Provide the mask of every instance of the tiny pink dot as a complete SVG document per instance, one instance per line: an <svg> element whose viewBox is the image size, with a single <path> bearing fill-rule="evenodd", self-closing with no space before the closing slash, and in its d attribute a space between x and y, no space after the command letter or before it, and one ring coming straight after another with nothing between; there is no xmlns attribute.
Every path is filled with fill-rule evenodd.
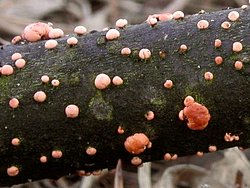
<svg viewBox="0 0 250 188"><path fill-rule="evenodd" d="M117 130L118 134L123 134L124 132L124 130L120 125Z"/></svg>
<svg viewBox="0 0 250 188"><path fill-rule="evenodd" d="M130 55L131 53L131 52L130 48L126 47L122 49L121 52L122 55Z"/></svg>
<svg viewBox="0 0 250 188"><path fill-rule="evenodd" d="M238 20L240 15L239 14L237 11L232 11L228 14L228 18L230 21L234 21Z"/></svg>
<svg viewBox="0 0 250 188"><path fill-rule="evenodd" d="M116 27L120 28L124 28L128 23L129 22L125 19L118 19L116 22Z"/></svg>
<svg viewBox="0 0 250 188"><path fill-rule="evenodd" d="M191 96L187 96L184 100L184 105L187 107L194 103L195 101L193 97Z"/></svg>
<svg viewBox="0 0 250 188"><path fill-rule="evenodd" d="M8 176L13 176L11 177L16 176L19 174L19 170L16 166L12 166L8 168L7 167L7 172Z"/></svg>
<svg viewBox="0 0 250 188"><path fill-rule="evenodd" d="M210 72L205 72L204 76L205 80L212 80L213 78L213 74Z"/></svg>
<svg viewBox="0 0 250 188"><path fill-rule="evenodd" d="M37 91L34 95L33 97L35 101L40 102L44 102L46 100L46 96L45 92L41 91Z"/></svg>
<svg viewBox="0 0 250 188"><path fill-rule="evenodd" d="M108 87L110 85L111 81L110 77L107 75L103 73L102 73L98 75L97 75L94 82L96 88L99 89L104 89Z"/></svg>
<svg viewBox="0 0 250 188"><path fill-rule="evenodd" d="M197 24L197 28L201 30L203 29L207 29L209 26L209 22L206 20L200 20Z"/></svg>
<svg viewBox="0 0 250 188"><path fill-rule="evenodd" d="M168 89L172 88L173 86L173 82L170 80L166 80L164 84L164 87Z"/></svg>
<svg viewBox="0 0 250 188"><path fill-rule="evenodd" d="M45 156L41 156L40 159L41 164L42 163L46 163L47 161L47 157Z"/></svg>
<svg viewBox="0 0 250 188"><path fill-rule="evenodd" d="M62 29L58 28L53 28L55 29L51 29L48 34L49 36L49 38L53 39L63 37L64 35L64 33Z"/></svg>
<svg viewBox="0 0 250 188"><path fill-rule="evenodd" d="M2 66L1 70L1 74L4 75L9 75L13 74L14 70L12 66L10 65L6 65Z"/></svg>
<svg viewBox="0 0 250 188"><path fill-rule="evenodd" d="M208 149L210 152L214 152L217 151L217 147L212 145L211 146L210 145Z"/></svg>
<svg viewBox="0 0 250 188"><path fill-rule="evenodd" d="M168 161L171 160L171 156L170 153L166 153L164 156L164 160Z"/></svg>
<svg viewBox="0 0 250 188"><path fill-rule="evenodd" d="M184 116L184 112L185 111L181 110L178 115L179 119L183 121L185 119Z"/></svg>
<svg viewBox="0 0 250 188"><path fill-rule="evenodd" d="M22 55L19 53L14 53L11 57L12 60L15 61L22 58Z"/></svg>
<svg viewBox="0 0 250 188"><path fill-rule="evenodd" d="M195 154L199 157L201 157L205 154L203 152L199 151Z"/></svg>
<svg viewBox="0 0 250 188"><path fill-rule="evenodd" d="M77 26L74 28L74 32L78 35L83 35L87 33L87 31L86 27L82 26Z"/></svg>
<svg viewBox="0 0 250 188"><path fill-rule="evenodd" d="M118 30L114 29L112 29L108 30L108 32L106 34L106 39L108 40L112 40L116 39L120 36L120 32Z"/></svg>
<svg viewBox="0 0 250 188"><path fill-rule="evenodd" d="M59 80L55 79L54 78L51 82L52 86L56 87L60 85L60 84Z"/></svg>
<svg viewBox="0 0 250 188"><path fill-rule="evenodd" d="M140 165L142 162L141 158L140 158L136 156L131 159L131 164L135 165L136 166Z"/></svg>
<svg viewBox="0 0 250 188"><path fill-rule="evenodd" d="M145 118L149 121L153 120L154 118L154 112L153 111L149 111L145 114Z"/></svg>
<svg viewBox="0 0 250 188"><path fill-rule="evenodd" d="M57 159L61 158L63 154L61 150L53 150L52 153L52 157Z"/></svg>
<svg viewBox="0 0 250 188"><path fill-rule="evenodd" d="M67 44L70 45L76 45L78 43L78 39L74 37L71 37L67 39Z"/></svg>
<svg viewBox="0 0 250 188"><path fill-rule="evenodd" d="M242 43L238 42L234 42L233 45L232 49L233 49L234 52L240 52L243 48L243 47Z"/></svg>
<svg viewBox="0 0 250 188"><path fill-rule="evenodd" d="M41 81L44 83L48 83L49 81L49 76L45 75L44 74L41 78Z"/></svg>
<svg viewBox="0 0 250 188"><path fill-rule="evenodd" d="M225 29L229 29L231 27L231 23L227 21L224 21L221 25L222 28Z"/></svg>
<svg viewBox="0 0 250 188"><path fill-rule="evenodd" d="M17 108L19 105L19 100L16 98L12 98L11 100L10 98L9 105L11 108Z"/></svg>
<svg viewBox="0 0 250 188"><path fill-rule="evenodd" d="M151 56L151 51L148 49L141 49L139 52L139 57L142 59L149 59Z"/></svg>
<svg viewBox="0 0 250 188"><path fill-rule="evenodd" d="M68 118L74 118L78 117L79 113L79 107L73 104L68 105L65 109L65 113Z"/></svg>
<svg viewBox="0 0 250 188"><path fill-rule="evenodd" d="M216 58L215 56L215 64L218 65L222 64L223 62L223 58L221 56L217 56Z"/></svg>
<svg viewBox="0 0 250 188"><path fill-rule="evenodd" d="M115 85L122 85L123 83L123 79L121 77L117 76L116 76L112 79L112 83Z"/></svg>
<svg viewBox="0 0 250 188"><path fill-rule="evenodd" d="M95 155L97 151L94 147L89 147L86 149L86 153L89 155Z"/></svg>
<svg viewBox="0 0 250 188"><path fill-rule="evenodd" d="M21 58L22 59L19 59L15 61L15 65L16 67L21 69L22 68L26 65L26 61L25 60Z"/></svg>
<svg viewBox="0 0 250 188"><path fill-rule="evenodd" d="M178 157L177 153L176 155L175 153L171 158L171 160L176 160Z"/></svg>
<svg viewBox="0 0 250 188"><path fill-rule="evenodd" d="M22 37L20 36L15 36L11 41L12 44L16 44L22 40Z"/></svg>
<svg viewBox="0 0 250 188"><path fill-rule="evenodd" d="M21 140L17 138L13 138L11 142L13 146L19 146L21 141L19 141Z"/></svg>
<svg viewBox="0 0 250 188"><path fill-rule="evenodd" d="M55 48L58 44L58 42L56 40L52 39L48 40L45 42L45 48L47 49L51 49Z"/></svg>
<svg viewBox="0 0 250 188"><path fill-rule="evenodd" d="M173 13L173 18L177 20L180 19L184 18L185 15L184 14L182 11L177 11Z"/></svg>
<svg viewBox="0 0 250 188"><path fill-rule="evenodd" d="M149 17L147 20L148 24L152 26L155 26L156 25L158 21L157 18L153 17Z"/></svg>
<svg viewBox="0 0 250 188"><path fill-rule="evenodd" d="M234 65L235 69L237 70L241 70L243 67L243 63L240 61L236 61Z"/></svg>
<svg viewBox="0 0 250 188"><path fill-rule="evenodd" d="M222 43L223 42L219 39L216 39L214 43L215 48L217 48L221 47Z"/></svg>
<svg viewBox="0 0 250 188"><path fill-rule="evenodd" d="M188 49L188 47L184 44L182 44L179 49L179 51L183 53L187 51Z"/></svg>

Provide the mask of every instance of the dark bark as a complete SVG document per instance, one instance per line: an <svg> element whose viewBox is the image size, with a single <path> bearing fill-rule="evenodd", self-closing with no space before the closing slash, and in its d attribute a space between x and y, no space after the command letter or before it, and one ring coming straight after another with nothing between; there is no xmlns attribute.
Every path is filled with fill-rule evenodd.
<svg viewBox="0 0 250 188"><path fill-rule="evenodd" d="M227 15L232 10L225 10L217 12L190 16L183 19L164 22L158 22L156 26L151 27L146 23L127 27L120 30L121 35L118 40L108 41L104 40L106 31L98 32L91 32L84 36L78 36L79 43L75 46L69 47L66 42L68 37L58 39L59 44L55 49L49 50L44 48L45 41L15 45L2 46L0 50L0 59L1 65L8 64L15 65L11 60L11 55L15 52L20 52L28 64L21 70L16 69L13 75L0 77L0 186L25 182L29 179L56 178L81 170L90 171L105 168L113 168L120 157L124 163L130 163L132 156L138 156L144 161L162 160L166 152L180 156L192 155L199 151L208 152L209 145L216 145L218 149L240 146L246 148L250 146L250 76L250 35L250 8L245 10L235 8L240 14L239 20L231 23L231 28L227 30L221 28L221 23L228 20ZM190 130L187 126L187 122L178 120L178 112L184 108L183 101L187 95L193 96L196 101L206 106L211 114L211 119L207 128L202 131ZM124 142L127 137L136 133L143 133L148 136L152 144L151 148L138 155L131 154L124 149ZM107 73L111 78L117 75L124 79L124 84L120 86L110 85L107 89L101 90L95 89L94 80L99 73ZM66 117L64 110L68 104L77 104L80 109L79 117L72 119ZM49 84L44 84L40 81L40 77L45 74L60 81L59 87L53 87ZM138 53L141 48L149 48L153 54L149 60L139 60ZM44 91L47 95L46 102L38 103L33 100L33 94L39 90ZM196 23L203 18L210 22L209 28L204 30L197 30ZM240 141L224 142L224 135L229 132L240 136ZM6 171L9 166L17 166L20 171L17 176L11 177L7 175ZM8 103L11 97L19 98L20 106L14 110L9 107ZM243 42L243 50L238 53L232 52L232 44L237 41ZM51 152L57 149L63 151L63 157L59 159L51 158ZM97 153L93 156L89 156L84 152L88 146L96 147ZM119 51L124 47L128 47L133 51L130 56L122 56ZM175 85L170 89L163 88L163 84L166 79L171 79ZM149 109L154 112L155 118L148 122L144 116ZM188 51L184 54L179 54L178 49L182 43L188 45ZM233 63L237 60L243 61L244 66L242 70L236 70ZM203 76L207 70L213 73L214 79L210 81L206 81ZM214 58L219 55L223 57L224 61L222 65L215 65ZM221 39L223 43L221 48L216 49L213 42L217 38ZM16 137L21 140L20 146L12 146L11 140ZM38 160L42 155L47 155L48 163L43 164ZM118 126L122 126L126 132L120 136L117 132ZM160 51L166 53L166 57L159 56Z"/></svg>

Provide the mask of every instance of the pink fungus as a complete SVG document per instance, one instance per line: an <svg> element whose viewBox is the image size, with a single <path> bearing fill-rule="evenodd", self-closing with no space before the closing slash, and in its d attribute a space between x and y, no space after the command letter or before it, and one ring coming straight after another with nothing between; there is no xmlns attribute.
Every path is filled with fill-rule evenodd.
<svg viewBox="0 0 250 188"><path fill-rule="evenodd" d="M22 37L20 36L15 36L11 41L12 44L16 44L22 40Z"/></svg>
<svg viewBox="0 0 250 188"><path fill-rule="evenodd" d="M44 74L41 78L41 81L44 83L48 83L49 81L49 76L45 75Z"/></svg>
<svg viewBox="0 0 250 188"><path fill-rule="evenodd" d="M156 20L158 19L154 17L150 17L147 19L147 23L151 26L155 26L156 25L158 20Z"/></svg>
<svg viewBox="0 0 250 188"><path fill-rule="evenodd" d="M214 44L215 48L217 48L221 47L222 43L223 42L219 39L215 39Z"/></svg>
<svg viewBox="0 0 250 188"><path fill-rule="evenodd" d="M241 70L243 67L243 62L241 61L236 61L234 65L235 69L237 70Z"/></svg>
<svg viewBox="0 0 250 188"><path fill-rule="evenodd" d="M227 142L232 142L234 140L234 136L232 135L230 134L232 133L226 133L224 136L224 140Z"/></svg>
<svg viewBox="0 0 250 188"><path fill-rule="evenodd" d="M205 72L204 76L205 80L208 80L209 81L213 79L213 74L210 72Z"/></svg>
<svg viewBox="0 0 250 188"><path fill-rule="evenodd" d="M131 52L130 48L126 47L122 49L121 52L122 55L130 55L131 53Z"/></svg>
<svg viewBox="0 0 250 188"><path fill-rule="evenodd" d="M63 154L61 150L53 150L51 154L53 158L57 159L61 158Z"/></svg>
<svg viewBox="0 0 250 188"><path fill-rule="evenodd" d="M78 39L74 37L71 37L67 39L67 44L73 46L71 45L76 45L78 43Z"/></svg>
<svg viewBox="0 0 250 188"><path fill-rule="evenodd" d="M194 103L195 101L193 97L191 96L187 96L184 100L184 105L187 107Z"/></svg>
<svg viewBox="0 0 250 188"><path fill-rule="evenodd" d="M216 56L214 60L216 65L219 65L223 63L223 58L221 56L217 56L217 58Z"/></svg>
<svg viewBox="0 0 250 188"><path fill-rule="evenodd" d="M110 85L111 81L110 77L107 75L103 73L102 73L98 75L97 75L94 82L96 88L99 89L104 89L108 87Z"/></svg>
<svg viewBox="0 0 250 188"><path fill-rule="evenodd" d="M166 80L164 84L164 87L168 89L171 89L173 87L173 83L172 80Z"/></svg>
<svg viewBox="0 0 250 188"><path fill-rule="evenodd" d="M245 10L248 6L249 5L243 5L242 4L241 9Z"/></svg>
<svg viewBox="0 0 250 188"><path fill-rule="evenodd" d="M38 41L42 39L48 39L49 37L48 35L50 30L52 30L52 27L48 24L40 22L36 22L38 23L34 23L30 24L27 26L25 28L22 35L23 39L28 40L26 41L33 42Z"/></svg>
<svg viewBox="0 0 250 188"><path fill-rule="evenodd" d="M45 48L47 49L51 49L55 48L58 44L58 42L57 41L53 39L50 39L46 41L45 44Z"/></svg>
<svg viewBox="0 0 250 188"><path fill-rule="evenodd" d="M15 65L16 67L21 69L22 68L26 65L26 61L25 60L21 58L22 59L19 59L15 61Z"/></svg>
<svg viewBox="0 0 250 188"><path fill-rule="evenodd" d="M59 80L55 79L54 78L51 82L52 86L56 87L59 86L60 83Z"/></svg>
<svg viewBox="0 0 250 188"><path fill-rule="evenodd" d="M184 14L182 11L177 11L173 13L173 18L177 20L179 19L183 19L185 15Z"/></svg>
<svg viewBox="0 0 250 188"><path fill-rule="evenodd" d="M152 142L149 142L147 146L147 148L151 148L152 146Z"/></svg>
<svg viewBox="0 0 250 188"><path fill-rule="evenodd" d="M58 28L53 28L55 29L51 29L48 34L49 36L49 38L53 39L63 37L64 35L64 33L62 29Z"/></svg>
<svg viewBox="0 0 250 188"><path fill-rule="evenodd" d="M79 107L73 104L68 105L65 109L65 113L68 118L74 118L78 117L79 113Z"/></svg>
<svg viewBox="0 0 250 188"><path fill-rule="evenodd" d="M88 147L86 150L86 152L87 154L93 156L91 155L95 155L97 151L96 148L92 147Z"/></svg>
<svg viewBox="0 0 250 188"><path fill-rule="evenodd" d="M200 20L197 24L197 28L201 30L206 29L209 27L209 22L206 20Z"/></svg>
<svg viewBox="0 0 250 188"><path fill-rule="evenodd" d="M17 176L19 174L19 170L16 166L12 166L8 168L7 167L7 172L8 176L12 176L10 177Z"/></svg>
<svg viewBox="0 0 250 188"><path fill-rule="evenodd" d="M228 18L230 21L234 21L238 20L240 15L239 14L237 11L232 11L228 14Z"/></svg>
<svg viewBox="0 0 250 188"><path fill-rule="evenodd" d="M181 110L178 115L179 119L183 121L185 119L183 110Z"/></svg>
<svg viewBox="0 0 250 188"><path fill-rule="evenodd" d="M209 152L213 152L217 151L217 147L215 145L211 145L210 147L209 145L209 149L208 147Z"/></svg>
<svg viewBox="0 0 250 188"><path fill-rule="evenodd" d="M222 28L225 29L229 29L231 27L231 23L227 21L224 21L221 25Z"/></svg>
<svg viewBox="0 0 250 188"><path fill-rule="evenodd" d="M238 135L234 135L234 139L235 141L239 141L239 139L240 139Z"/></svg>
<svg viewBox="0 0 250 188"><path fill-rule="evenodd" d="M47 157L45 156L41 156L40 159L41 164L42 163L46 163L47 161Z"/></svg>
<svg viewBox="0 0 250 188"><path fill-rule="evenodd" d="M145 147L149 144L149 140L148 138L145 134L141 133L135 133L135 134L128 137L127 138L125 142L124 143L125 149L130 153L135 154L139 154L143 152L147 148Z"/></svg>
<svg viewBox="0 0 250 188"><path fill-rule="evenodd" d="M178 157L177 153L176 155L175 153L173 156L172 154L171 160L176 160Z"/></svg>
<svg viewBox="0 0 250 188"><path fill-rule="evenodd" d="M123 126L119 126L117 130L118 134L123 134L125 132L123 128L121 127Z"/></svg>
<svg viewBox="0 0 250 188"><path fill-rule="evenodd" d="M242 43L238 42L234 42L233 45L232 50L235 52L240 52L243 48L243 47Z"/></svg>
<svg viewBox="0 0 250 188"><path fill-rule="evenodd" d="M14 55L13 53L11 57L12 61L15 61L22 58L22 55L19 53L14 53Z"/></svg>
<svg viewBox="0 0 250 188"><path fill-rule="evenodd" d="M122 85L123 83L123 79L121 77L117 76L116 76L112 79L112 83L115 85Z"/></svg>
<svg viewBox="0 0 250 188"><path fill-rule="evenodd" d="M15 146L19 146L21 142L20 139L16 138L13 138L11 142L12 145Z"/></svg>
<svg viewBox="0 0 250 188"><path fill-rule="evenodd" d="M188 47L184 44L182 44L179 49L179 50L181 53L185 53L188 49Z"/></svg>
<svg viewBox="0 0 250 188"><path fill-rule="evenodd" d="M129 22L125 19L118 19L116 22L116 27L120 28L124 28L128 23Z"/></svg>
<svg viewBox="0 0 250 188"><path fill-rule="evenodd" d="M2 66L1 70L1 74L4 75L9 75L13 74L14 70L12 66L10 65L6 65Z"/></svg>
<svg viewBox="0 0 250 188"><path fill-rule="evenodd" d="M77 26L74 28L74 32L78 35L83 35L87 33L87 31L86 27L82 26Z"/></svg>
<svg viewBox="0 0 250 188"><path fill-rule="evenodd" d="M197 151L196 155L199 157L201 157L205 154L203 152L199 151Z"/></svg>
<svg viewBox="0 0 250 188"><path fill-rule="evenodd" d="M135 165L136 166L140 165L142 163L142 159L136 156L131 159L131 164Z"/></svg>
<svg viewBox="0 0 250 188"><path fill-rule="evenodd" d="M149 49L141 49L139 52L139 57L142 59L149 59L151 57L151 53Z"/></svg>
<svg viewBox="0 0 250 188"><path fill-rule="evenodd" d="M164 156L164 160L168 161L172 159L170 158L172 158L170 153L166 153Z"/></svg>
<svg viewBox="0 0 250 188"><path fill-rule="evenodd" d="M106 34L106 39L108 40L112 40L116 39L120 36L120 32L118 30L114 29L109 29L107 33Z"/></svg>
<svg viewBox="0 0 250 188"><path fill-rule="evenodd" d="M154 112L153 111L149 111L145 114L145 118L149 121L154 119Z"/></svg>
<svg viewBox="0 0 250 188"><path fill-rule="evenodd" d="M184 117L186 117L188 121L187 126L192 130L202 130L206 128L211 117L209 112L207 108L204 106L196 102L195 102L190 105L184 108L183 111Z"/></svg>
<svg viewBox="0 0 250 188"><path fill-rule="evenodd" d="M13 98L9 100L9 106L14 109L15 107L16 109L19 105L19 100L17 98Z"/></svg>
<svg viewBox="0 0 250 188"><path fill-rule="evenodd" d="M168 21L173 19L173 15L170 13L162 13L160 14L156 14L159 21Z"/></svg>
<svg viewBox="0 0 250 188"><path fill-rule="evenodd" d="M34 95L33 97L35 101L40 102L44 102L46 100L46 96L45 92L41 91L37 91Z"/></svg>

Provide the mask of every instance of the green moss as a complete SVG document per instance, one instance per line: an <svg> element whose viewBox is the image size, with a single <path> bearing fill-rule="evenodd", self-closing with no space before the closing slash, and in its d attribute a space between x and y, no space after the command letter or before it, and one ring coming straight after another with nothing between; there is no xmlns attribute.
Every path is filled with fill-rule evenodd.
<svg viewBox="0 0 250 188"><path fill-rule="evenodd" d="M158 96L154 98L153 97L150 101L152 105L153 104L155 106L160 109L164 109L166 105L166 99L164 97Z"/></svg>
<svg viewBox="0 0 250 188"><path fill-rule="evenodd" d="M10 94L11 89L10 84L10 83L12 80L12 76L1 76L0 79L0 103L3 103L6 99L6 97L11 97Z"/></svg>
<svg viewBox="0 0 250 188"><path fill-rule="evenodd" d="M98 37L96 41L97 43L97 45L104 45L106 43L106 39L105 36L101 36L99 37Z"/></svg>
<svg viewBox="0 0 250 188"><path fill-rule="evenodd" d="M109 53L114 54L120 53L120 51L122 48L122 47L119 41L118 40L114 40L114 41L109 42L109 45L107 47Z"/></svg>
<svg viewBox="0 0 250 188"><path fill-rule="evenodd" d="M184 100L186 96L192 96L195 100L197 102L203 104L205 103L205 100L200 93L197 92L188 87L185 89L185 94L186 94L183 99Z"/></svg>
<svg viewBox="0 0 250 188"><path fill-rule="evenodd" d="M78 85L80 82L80 77L78 73L72 73L69 78L68 80L69 84L69 85L74 86Z"/></svg>
<svg viewBox="0 0 250 188"><path fill-rule="evenodd" d="M234 61L238 60L238 54L234 53L233 53L229 56L229 60Z"/></svg>

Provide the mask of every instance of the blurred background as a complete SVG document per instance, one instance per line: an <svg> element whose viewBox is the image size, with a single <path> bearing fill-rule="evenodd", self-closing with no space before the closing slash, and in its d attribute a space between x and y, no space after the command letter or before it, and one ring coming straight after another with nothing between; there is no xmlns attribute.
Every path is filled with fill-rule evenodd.
<svg viewBox="0 0 250 188"><path fill-rule="evenodd" d="M101 30L107 27L114 27L116 19L123 18L127 19L130 24L137 24L145 21L150 14L168 12L172 13L178 10L182 10L186 15L197 13L202 10L209 12L228 8L229 7L239 7L250 2L247 0L0 0L0 44L8 44L13 37L21 34L25 26L34 22L40 21L53 23L53 27L62 29L67 34L73 33L74 26L81 25L87 27L88 31L95 30ZM206 154L202 158L195 156L182 157L174 161L159 161L145 164L139 168L123 166L123 169L119 166L115 169L110 171L104 170L101 176L95 176L81 177L74 175L62 177L58 180L44 180L13 186L13 188L114 188L206 188L250 188L250 151L246 150L243 152L237 148L232 148L227 150ZM115 186L114 181L121 183L123 178L122 186ZM123 174L121 179L117 174Z"/></svg>

